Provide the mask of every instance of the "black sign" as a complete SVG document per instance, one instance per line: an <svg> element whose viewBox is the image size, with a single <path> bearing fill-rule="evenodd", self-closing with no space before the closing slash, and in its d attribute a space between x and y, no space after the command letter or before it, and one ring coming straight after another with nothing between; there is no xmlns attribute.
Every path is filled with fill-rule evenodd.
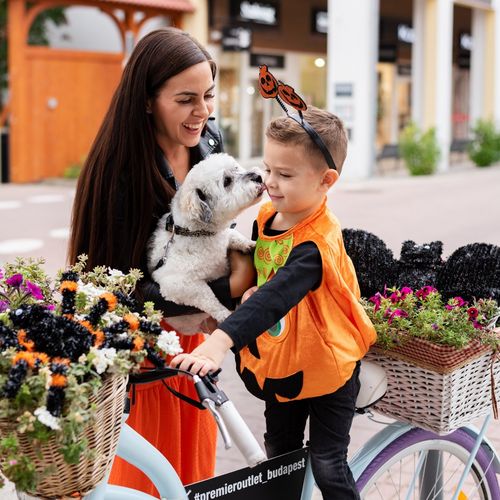
<svg viewBox="0 0 500 500"><path fill-rule="evenodd" d="M246 468L186 486L186 492L189 500L208 500L220 498L239 500L274 500L279 499L300 500L308 453L307 447L266 461L252 468Z"/></svg>
<svg viewBox="0 0 500 500"><path fill-rule="evenodd" d="M260 24L270 26L277 26L279 23L279 3L275 0L262 1L250 0L234 0L230 2L230 14L232 19L235 20Z"/></svg>
<svg viewBox="0 0 500 500"><path fill-rule="evenodd" d="M249 28L241 27L224 27L222 30L222 47L224 51L238 51L249 50L251 46L252 34L251 30Z"/></svg>
<svg viewBox="0 0 500 500"><path fill-rule="evenodd" d="M254 67L258 67L262 65L267 65L270 69L283 68L285 67L285 58L283 55L269 54L264 54L250 53L250 65Z"/></svg>

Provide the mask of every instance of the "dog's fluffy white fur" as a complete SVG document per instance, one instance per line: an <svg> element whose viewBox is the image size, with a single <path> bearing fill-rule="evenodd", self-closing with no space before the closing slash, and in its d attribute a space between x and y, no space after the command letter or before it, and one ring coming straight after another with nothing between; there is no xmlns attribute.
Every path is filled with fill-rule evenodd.
<svg viewBox="0 0 500 500"><path fill-rule="evenodd" d="M223 321L231 312L218 301L207 283L228 274L229 268L227 257L227 249L235 249L247 253L253 249L254 243L237 231L229 227L233 219L247 207L253 204L259 199L265 188L262 179L261 172L257 167L247 171L237 163L235 159L224 153L217 153L200 162L191 169L173 199L171 205L171 214L175 225L193 232L202 231L213 233L212 235L193 236L180 234L166 229L167 213L162 217L149 242L148 265L152 277L159 285L162 296L167 300L180 304L193 306L207 313L219 322ZM159 268L155 269L161 258L164 262Z"/></svg>

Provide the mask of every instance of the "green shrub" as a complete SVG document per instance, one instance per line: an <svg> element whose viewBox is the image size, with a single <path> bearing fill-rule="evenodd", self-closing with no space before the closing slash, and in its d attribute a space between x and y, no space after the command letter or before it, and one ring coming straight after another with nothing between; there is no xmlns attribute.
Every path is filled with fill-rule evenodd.
<svg viewBox="0 0 500 500"><path fill-rule="evenodd" d="M435 172L440 155L440 151L436 136L435 128L431 128L423 133L415 123L410 122L401 133L399 144L399 151L411 175L429 175Z"/></svg>
<svg viewBox="0 0 500 500"><path fill-rule="evenodd" d="M472 131L474 135L468 150L469 157L477 166L482 167L488 166L500 160L500 133L497 132L492 121L484 120L479 119Z"/></svg>
<svg viewBox="0 0 500 500"><path fill-rule="evenodd" d="M67 167L65 169L63 173L63 177L67 179L77 179L79 176L83 167L84 161L85 163L85 158L81 158L80 162L76 162L71 164Z"/></svg>

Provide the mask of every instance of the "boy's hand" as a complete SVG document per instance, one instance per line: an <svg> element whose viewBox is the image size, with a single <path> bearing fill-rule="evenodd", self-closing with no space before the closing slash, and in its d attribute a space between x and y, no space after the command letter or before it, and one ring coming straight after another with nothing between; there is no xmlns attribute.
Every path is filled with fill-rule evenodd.
<svg viewBox="0 0 500 500"><path fill-rule="evenodd" d="M236 250L232 250L229 254L230 267L231 271L229 278L229 283L231 295L234 298L238 298L242 296L245 291L255 283L256 274L253 264L253 259L251 255L245 255Z"/></svg>
<svg viewBox="0 0 500 500"><path fill-rule="evenodd" d="M217 329L201 344L190 353L183 353L174 357L170 363L171 367L179 368L201 376L205 375L210 371L215 371L219 369L226 353L233 345L231 338L222 330Z"/></svg>
<svg viewBox="0 0 500 500"><path fill-rule="evenodd" d="M245 291L246 292L242 295L241 302L242 303L243 303L252 295L258 290L258 286L254 286Z"/></svg>

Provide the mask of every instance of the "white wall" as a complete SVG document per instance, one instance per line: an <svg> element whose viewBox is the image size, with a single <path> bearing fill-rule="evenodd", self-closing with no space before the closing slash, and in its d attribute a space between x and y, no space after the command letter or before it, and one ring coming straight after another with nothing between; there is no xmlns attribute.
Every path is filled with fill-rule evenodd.
<svg viewBox="0 0 500 500"><path fill-rule="evenodd" d="M48 31L50 46L56 48L96 51L109 52L122 52L123 48L119 31L112 18L95 7L68 7L65 12L69 24L57 27L52 22L48 21ZM168 25L168 20L162 17L156 17L145 22L139 33L140 37L157 28Z"/></svg>

